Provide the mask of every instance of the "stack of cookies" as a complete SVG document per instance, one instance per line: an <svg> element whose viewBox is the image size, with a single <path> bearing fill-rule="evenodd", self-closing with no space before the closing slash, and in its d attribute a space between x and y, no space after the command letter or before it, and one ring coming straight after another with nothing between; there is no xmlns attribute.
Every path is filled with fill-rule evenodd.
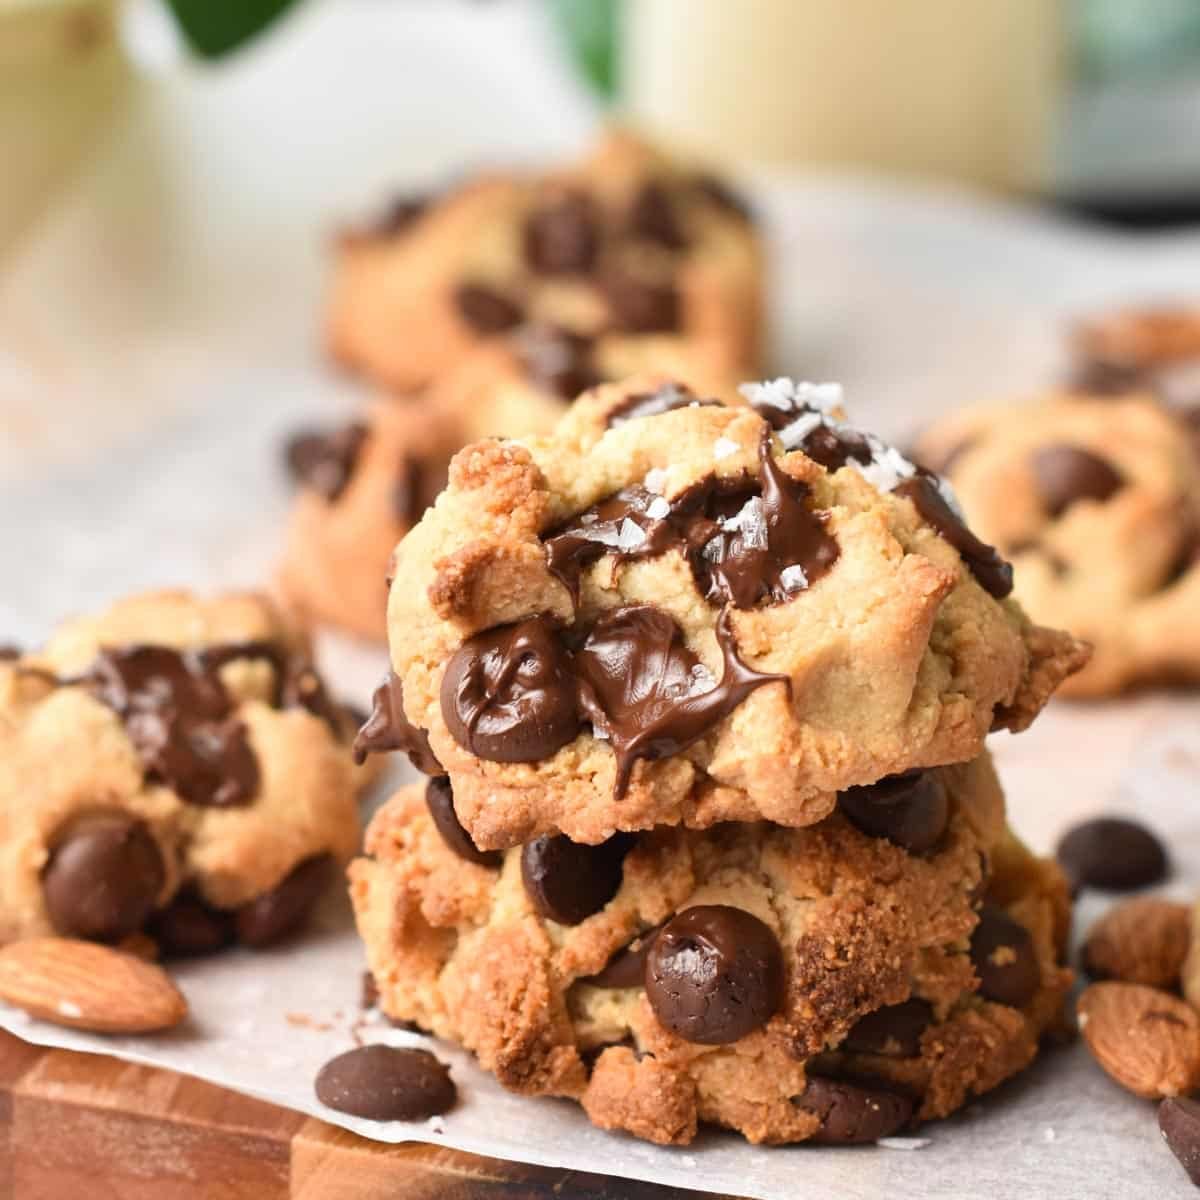
<svg viewBox="0 0 1200 1200"><path fill-rule="evenodd" d="M869 1142L949 1112L1025 1067L1058 1021L1072 974L1062 965L1070 902L1057 866L1031 856L1006 827L1004 800L983 742L991 730L1023 730L1088 653L1073 637L1031 624L1013 600L1011 567L966 527L946 486L874 437L845 423L837 388L779 381L745 388L745 399L716 399L652 377L599 386L580 397L549 434L469 445L451 461L448 486L396 549L388 615L392 672L379 690L358 750L404 749L430 779L396 794L376 815L350 877L357 919L384 1012L467 1047L507 1087L526 1095L576 1098L595 1124L670 1145L690 1142L702 1121L733 1128L754 1142Z"/></svg>

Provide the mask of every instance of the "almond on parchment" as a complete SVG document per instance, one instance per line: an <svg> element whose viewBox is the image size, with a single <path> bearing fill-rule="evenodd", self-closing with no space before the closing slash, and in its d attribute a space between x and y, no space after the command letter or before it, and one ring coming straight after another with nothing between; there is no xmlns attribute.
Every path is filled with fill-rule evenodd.
<svg viewBox="0 0 1200 1200"><path fill-rule="evenodd" d="M1137 983L1103 982L1091 985L1080 996L1077 1006L1080 1032L1097 1062L1114 1080L1137 1095L1152 1099L1189 1093L1200 1087L1200 1016L1178 997Z"/></svg>
<svg viewBox="0 0 1200 1200"><path fill-rule="evenodd" d="M1140 897L1117 904L1091 926L1083 948L1083 966L1088 975L1097 980L1111 979L1173 990L1178 986L1185 958L1189 950L1191 916L1188 906L1155 897Z"/></svg>
<svg viewBox="0 0 1200 1200"><path fill-rule="evenodd" d="M16 942L0 949L0 998L34 1016L53 1023L95 1032L124 1033L152 1032L172 1027L184 1019L188 1010L185 998L162 968L118 950L82 940L48 937Z"/></svg>

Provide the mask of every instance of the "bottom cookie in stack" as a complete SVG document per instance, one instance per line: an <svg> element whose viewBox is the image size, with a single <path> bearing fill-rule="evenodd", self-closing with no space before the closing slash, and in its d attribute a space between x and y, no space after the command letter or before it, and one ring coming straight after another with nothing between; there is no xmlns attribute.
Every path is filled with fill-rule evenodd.
<svg viewBox="0 0 1200 1200"><path fill-rule="evenodd" d="M1070 912L1066 886L1055 864L1034 858L1006 829L1003 796L988 757L914 773L843 793L832 816L803 830L767 824L726 824L702 831L666 827L588 847L550 836L504 852L479 852L460 828L447 779L403 789L374 817L362 857L350 869L356 915L384 1012L466 1046L505 1086L519 1093L577 1098L595 1124L666 1144L687 1144L702 1121L735 1129L754 1142L864 1143L949 1113L1030 1064L1041 1036L1058 1025L1072 973L1061 964Z"/></svg>

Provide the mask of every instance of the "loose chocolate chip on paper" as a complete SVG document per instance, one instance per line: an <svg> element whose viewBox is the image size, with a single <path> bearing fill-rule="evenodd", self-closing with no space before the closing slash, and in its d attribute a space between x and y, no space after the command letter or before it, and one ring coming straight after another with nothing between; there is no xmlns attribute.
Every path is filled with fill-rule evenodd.
<svg viewBox="0 0 1200 1200"><path fill-rule="evenodd" d="M574 739L580 729L570 657L549 620L537 616L517 623L488 629L468 639L452 656L444 673L440 695L441 710L449 732L462 747L483 760L502 762L533 762L543 760Z"/></svg>
<svg viewBox="0 0 1200 1200"><path fill-rule="evenodd" d="M467 283L460 286L456 291L454 297L457 310L465 322L478 333L484 335L498 334L519 325L523 316L521 307L514 300L485 285Z"/></svg>
<svg viewBox="0 0 1200 1200"><path fill-rule="evenodd" d="M1168 871L1168 854L1158 838L1141 824L1125 818L1096 818L1075 826L1064 835L1056 848L1056 857L1073 885L1113 891L1126 891L1148 886L1164 879Z"/></svg>
<svg viewBox="0 0 1200 1200"><path fill-rule="evenodd" d="M194 892L186 891L176 896L165 909L153 914L148 926L148 931L158 944L164 958L181 958L202 956L217 952L233 942L235 936L234 913L212 907Z"/></svg>
<svg viewBox="0 0 1200 1200"><path fill-rule="evenodd" d="M50 919L56 931L65 936L112 942L141 929L165 883L166 873L160 848L144 822L121 811L96 811L74 821L57 837L41 876L42 892Z"/></svg>
<svg viewBox="0 0 1200 1200"><path fill-rule="evenodd" d="M848 1052L907 1058L919 1055L921 1036L933 1020L933 1008L927 1001L914 997L901 1003L880 1008L859 1019L847 1035L840 1048Z"/></svg>
<svg viewBox="0 0 1200 1200"><path fill-rule="evenodd" d="M332 1109L372 1120L421 1120L450 1111L456 1100L456 1089L447 1067L426 1050L371 1044L341 1054L325 1064L316 1077L315 1092L319 1101Z"/></svg>
<svg viewBox="0 0 1200 1200"><path fill-rule="evenodd" d="M930 771L914 771L880 780L874 784L847 789L838 795L838 804L841 811L861 832L871 837L884 838L914 854L922 854L934 848L941 839L949 820L949 802L945 786L937 773Z"/></svg>
<svg viewBox="0 0 1200 1200"><path fill-rule="evenodd" d="M634 844L632 834L618 834L601 844L593 846L575 843L561 835L548 835L536 839L523 847L521 861L524 887L534 906L543 917L565 925L576 925L603 908L616 894L622 883L624 858Z"/></svg>
<svg viewBox="0 0 1200 1200"><path fill-rule="evenodd" d="M588 272L594 264L600 241L598 220L594 204L586 193L573 190L536 207L525 220L522 241L525 259L531 269L541 274L567 274Z"/></svg>
<svg viewBox="0 0 1200 1200"><path fill-rule="evenodd" d="M1163 1139L1194 1185L1200 1188L1200 1101L1187 1097L1169 1097L1161 1101L1158 1112L1158 1124Z"/></svg>
<svg viewBox="0 0 1200 1200"><path fill-rule="evenodd" d="M763 1026L782 1005L784 985L784 965L779 943L773 931L753 914L729 905L707 905L690 907L667 922L658 933L647 957L644 975L647 999L662 1026L686 1040L702 1044L729 1044Z"/></svg>
<svg viewBox="0 0 1200 1200"><path fill-rule="evenodd" d="M1082 448L1067 444L1057 444L1038 448L1031 457L1031 464L1042 503L1051 517L1058 517L1076 502L1083 500L1105 501L1123 486L1123 477L1110 462Z"/></svg>
<svg viewBox="0 0 1200 1200"><path fill-rule="evenodd" d="M986 999L1014 1007L1021 1007L1030 1001L1037 992L1041 979L1040 968L1031 936L1026 928L1014 920L1001 908L985 904L980 911L979 921L971 936L970 954L974 968L980 980L980 994Z"/></svg>
<svg viewBox="0 0 1200 1200"><path fill-rule="evenodd" d="M497 868L502 864L503 856L500 851L483 851L477 848L470 836L460 823L454 808L451 782L447 776L437 776L430 779L426 786L426 804L434 824L446 845L460 858L484 867Z"/></svg>
<svg viewBox="0 0 1200 1200"><path fill-rule="evenodd" d="M914 1105L910 1098L888 1089L818 1076L810 1076L804 1093L792 1100L797 1106L818 1116L822 1123L809 1140L817 1144L848 1145L870 1143L893 1134L906 1125L911 1117Z"/></svg>
<svg viewBox="0 0 1200 1200"><path fill-rule="evenodd" d="M445 773L432 750L426 732L410 722L405 714L402 681L390 670L373 694L371 714L362 725L355 739L353 749L355 760L361 766L369 754L399 751L406 753L415 768L428 775L440 775Z"/></svg>
<svg viewBox="0 0 1200 1200"><path fill-rule="evenodd" d="M317 855L302 861L272 889L249 902L236 911L235 924L238 940L249 946L262 947L278 941L296 929L305 921L319 896L324 891L332 873L333 859L328 855Z"/></svg>

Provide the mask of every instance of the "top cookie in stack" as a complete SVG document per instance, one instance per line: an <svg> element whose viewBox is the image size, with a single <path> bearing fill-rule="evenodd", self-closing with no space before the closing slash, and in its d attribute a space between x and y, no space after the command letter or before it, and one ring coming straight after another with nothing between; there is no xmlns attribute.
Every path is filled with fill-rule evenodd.
<svg viewBox="0 0 1200 1200"><path fill-rule="evenodd" d="M1088 652L1070 636L1032 625L1010 598L1011 572L996 551L971 535L939 482L873 437L842 422L837 390L778 381L745 389L750 404L731 404L636 379L585 394L549 437L471 445L453 460L448 488L398 548L388 611L393 683L379 692L376 716L361 744L417 746L425 769L450 776L458 819L480 849L512 846L550 832L595 845L618 831L762 820L799 828L832 812L837 791L915 769L976 758L989 730L1023 728Z"/></svg>

